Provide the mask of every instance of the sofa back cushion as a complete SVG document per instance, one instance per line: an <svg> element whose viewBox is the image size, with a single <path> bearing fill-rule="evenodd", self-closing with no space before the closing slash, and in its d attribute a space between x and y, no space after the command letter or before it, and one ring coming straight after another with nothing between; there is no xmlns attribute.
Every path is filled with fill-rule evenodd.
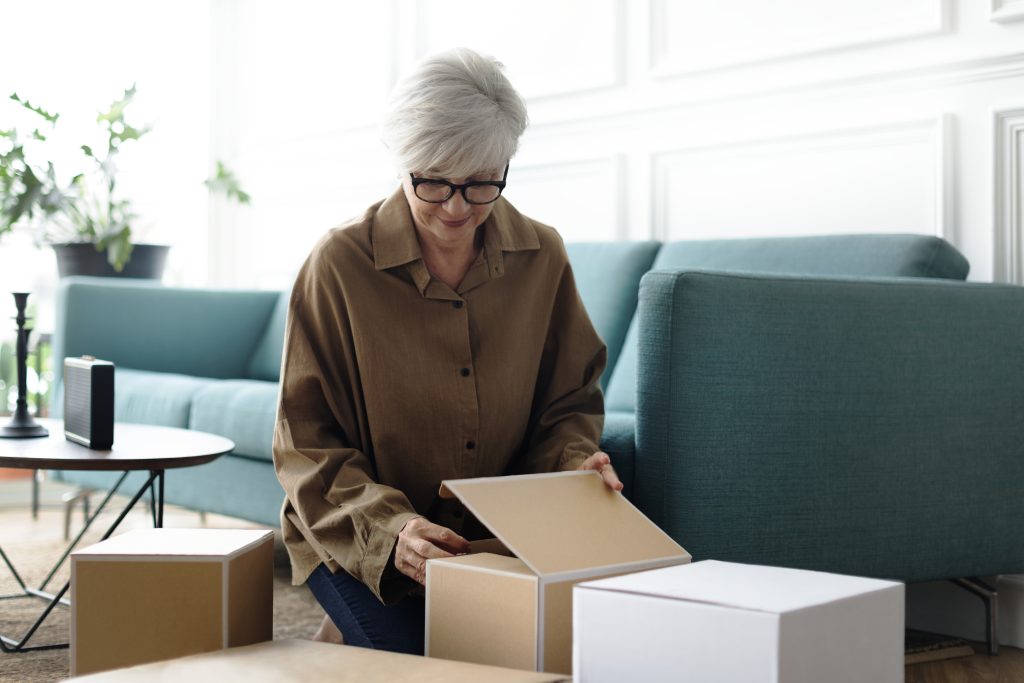
<svg viewBox="0 0 1024 683"><path fill-rule="evenodd" d="M653 269L689 269L811 275L870 277L917 277L965 280L970 268L965 257L947 242L935 236L904 234L862 234L694 241L679 241L665 244L653 265Z"/></svg>
<svg viewBox="0 0 1024 683"><path fill-rule="evenodd" d="M640 279L650 269L661 243L649 241L645 242L617 242L571 243L566 245L579 293L596 330L608 347L608 363L602 378L602 387L606 388L617 362L636 308Z"/></svg>
<svg viewBox="0 0 1024 683"><path fill-rule="evenodd" d="M279 295L264 332L257 345L250 362L247 375L248 378L274 382L279 381L283 350L285 330L290 297L290 291L284 291Z"/></svg>
<svg viewBox="0 0 1024 683"><path fill-rule="evenodd" d="M53 355L56 359L87 354L113 362L119 367L213 378L236 378L245 376L258 339L263 335L277 296L276 292L167 287L146 281L117 278L74 277L62 280L58 291ZM54 363L55 380L60 383L62 363Z"/></svg>
<svg viewBox="0 0 1024 683"><path fill-rule="evenodd" d="M934 236L893 234L863 234L698 241L679 241L665 244L658 253L651 269L735 271L767 273L864 277L914 277L965 280L969 270L967 259L947 242ZM637 377L638 333L635 319L631 324L618 361L610 378L606 395L606 409L635 412Z"/></svg>

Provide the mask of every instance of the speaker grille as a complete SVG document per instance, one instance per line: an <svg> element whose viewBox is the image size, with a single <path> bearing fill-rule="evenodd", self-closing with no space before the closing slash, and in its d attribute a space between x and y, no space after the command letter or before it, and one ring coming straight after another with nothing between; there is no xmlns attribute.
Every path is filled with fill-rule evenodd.
<svg viewBox="0 0 1024 683"><path fill-rule="evenodd" d="M65 431L73 433L87 441L91 439L92 430L91 417L92 369L67 365L65 369L65 392L64 415Z"/></svg>

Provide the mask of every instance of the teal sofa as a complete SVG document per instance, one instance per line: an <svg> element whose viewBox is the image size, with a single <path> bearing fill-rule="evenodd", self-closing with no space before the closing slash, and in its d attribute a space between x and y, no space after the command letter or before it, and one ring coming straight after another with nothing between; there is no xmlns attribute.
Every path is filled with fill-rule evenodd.
<svg viewBox="0 0 1024 683"><path fill-rule="evenodd" d="M1018 528L1024 512L1013 476L1022 470L1024 390L1021 385L1024 288L965 283L968 261L942 239L908 235L840 236L660 243L567 244L582 299L610 351L605 376L607 415L602 447L610 453L633 501L695 556L811 568L908 580L1024 571ZM166 497L170 503L276 525L283 494L274 475L270 452L288 293L174 288L135 282L70 277L60 287L54 357L92 354L117 363L117 419L192 428L225 435L237 443L236 451L210 464L168 473ZM112 478L98 473L66 472L55 475L91 487L110 487ZM60 413L60 377L52 408Z"/></svg>

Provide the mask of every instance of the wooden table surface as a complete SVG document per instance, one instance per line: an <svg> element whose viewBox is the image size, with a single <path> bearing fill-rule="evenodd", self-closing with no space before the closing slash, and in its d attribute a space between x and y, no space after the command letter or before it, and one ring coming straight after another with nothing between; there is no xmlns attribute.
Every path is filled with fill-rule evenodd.
<svg viewBox="0 0 1024 683"><path fill-rule="evenodd" d="M64 438L63 420L42 418L36 421L49 431L48 437L18 439L0 439L0 468L52 469L102 471L149 470L162 470L204 464L234 449L232 440L214 434L172 427L115 422L113 447L108 450L93 450Z"/></svg>

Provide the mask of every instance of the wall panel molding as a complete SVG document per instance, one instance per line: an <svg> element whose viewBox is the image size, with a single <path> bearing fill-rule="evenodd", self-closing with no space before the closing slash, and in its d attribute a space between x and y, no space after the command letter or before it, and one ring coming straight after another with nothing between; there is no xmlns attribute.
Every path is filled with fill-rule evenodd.
<svg viewBox="0 0 1024 683"><path fill-rule="evenodd" d="M998 22L1008 22L1024 20L1024 0L991 0L991 9L990 20Z"/></svg>
<svg viewBox="0 0 1024 683"><path fill-rule="evenodd" d="M411 46L397 46L402 70L406 71L434 50L463 45L479 50L482 54L493 54L506 63L517 88L530 101L565 98L579 93L605 90L623 85L626 78L626 0L583 0L550 4L544 16L516 13L507 19L526 23L503 28L489 36L478 27L474 30L460 30L458 13L480 4L470 0L398 0L401 4L400 21L408 25L402 33L411 36ZM591 35L577 45L579 26L573 25L573 6L584 16L597 17L604 35ZM455 37L434 46L430 34L431 12L436 12L447 24L455 27ZM522 45L523 41L540 42L537 49L514 50L507 44L510 35L515 45ZM598 52L580 48L591 46L596 41L603 46ZM553 46L561 46L562 52L553 51ZM517 56L523 59L521 64L514 63ZM610 50L611 56L601 63Z"/></svg>
<svg viewBox="0 0 1024 683"><path fill-rule="evenodd" d="M953 116L947 115L879 124L865 127L825 130L783 137L734 140L719 144L658 151L651 156L652 238L664 240L840 232L919 232L944 237L955 243L955 177L953 159ZM778 192L751 196L744 191L760 190L756 174L762 168L765 186L777 185ZM799 215L810 205L817 205L820 216L803 216L804 225L786 223L789 217ZM715 197L706 191L726 188L733 194ZM776 175L792 179L792 186L777 182ZM743 210L744 202L757 202L756 210ZM914 224L899 223L905 217ZM857 176L858 164L865 174ZM680 208L688 216L677 215Z"/></svg>
<svg viewBox="0 0 1024 683"><path fill-rule="evenodd" d="M994 209L994 276L997 281L1024 284L1024 172L1024 107L995 111L993 122L993 150L994 170L993 181Z"/></svg>
<svg viewBox="0 0 1024 683"><path fill-rule="evenodd" d="M622 240L628 237L625 190L625 159L621 153L598 157L568 158L556 161L516 160L510 170L507 196L519 210L530 217L552 226L568 241Z"/></svg>
<svg viewBox="0 0 1024 683"><path fill-rule="evenodd" d="M857 24L851 21L843 28L823 24L816 28L813 23L818 17L805 13L796 20L807 25L805 32L781 37L775 41L746 40L721 46L721 50L705 49L700 57L679 47L688 45L692 41L673 35L669 0L650 0L651 70L654 77L672 77L833 52L871 45L898 43L916 38L948 32L950 24L949 0L915 0L920 7L910 16L897 16L892 8L905 6L908 2L892 3L870 21ZM751 20L744 12L743 3L734 1L717 5L733 15L729 20L738 30ZM776 12L786 15L785 8L776 7ZM1018 2L1022 0L993 0L993 2ZM820 16L830 14L824 7ZM857 4L841 3L849 8ZM756 30L751 35L761 35Z"/></svg>
<svg viewBox="0 0 1024 683"><path fill-rule="evenodd" d="M807 80L780 87L761 87L754 81L748 81L756 86L749 89L712 92L706 90L685 88L657 98L625 98L603 99L591 106L576 107L570 112L561 108L531 107L531 129L553 132L568 125L575 130L615 127L630 121L641 121L644 126L657 125L683 116L694 107L740 104L751 106L765 102L790 101L804 97L816 99L835 98L856 99L870 97L896 95L971 84L1024 77L1024 51L1002 55L964 59L916 67L887 69L845 77Z"/></svg>

